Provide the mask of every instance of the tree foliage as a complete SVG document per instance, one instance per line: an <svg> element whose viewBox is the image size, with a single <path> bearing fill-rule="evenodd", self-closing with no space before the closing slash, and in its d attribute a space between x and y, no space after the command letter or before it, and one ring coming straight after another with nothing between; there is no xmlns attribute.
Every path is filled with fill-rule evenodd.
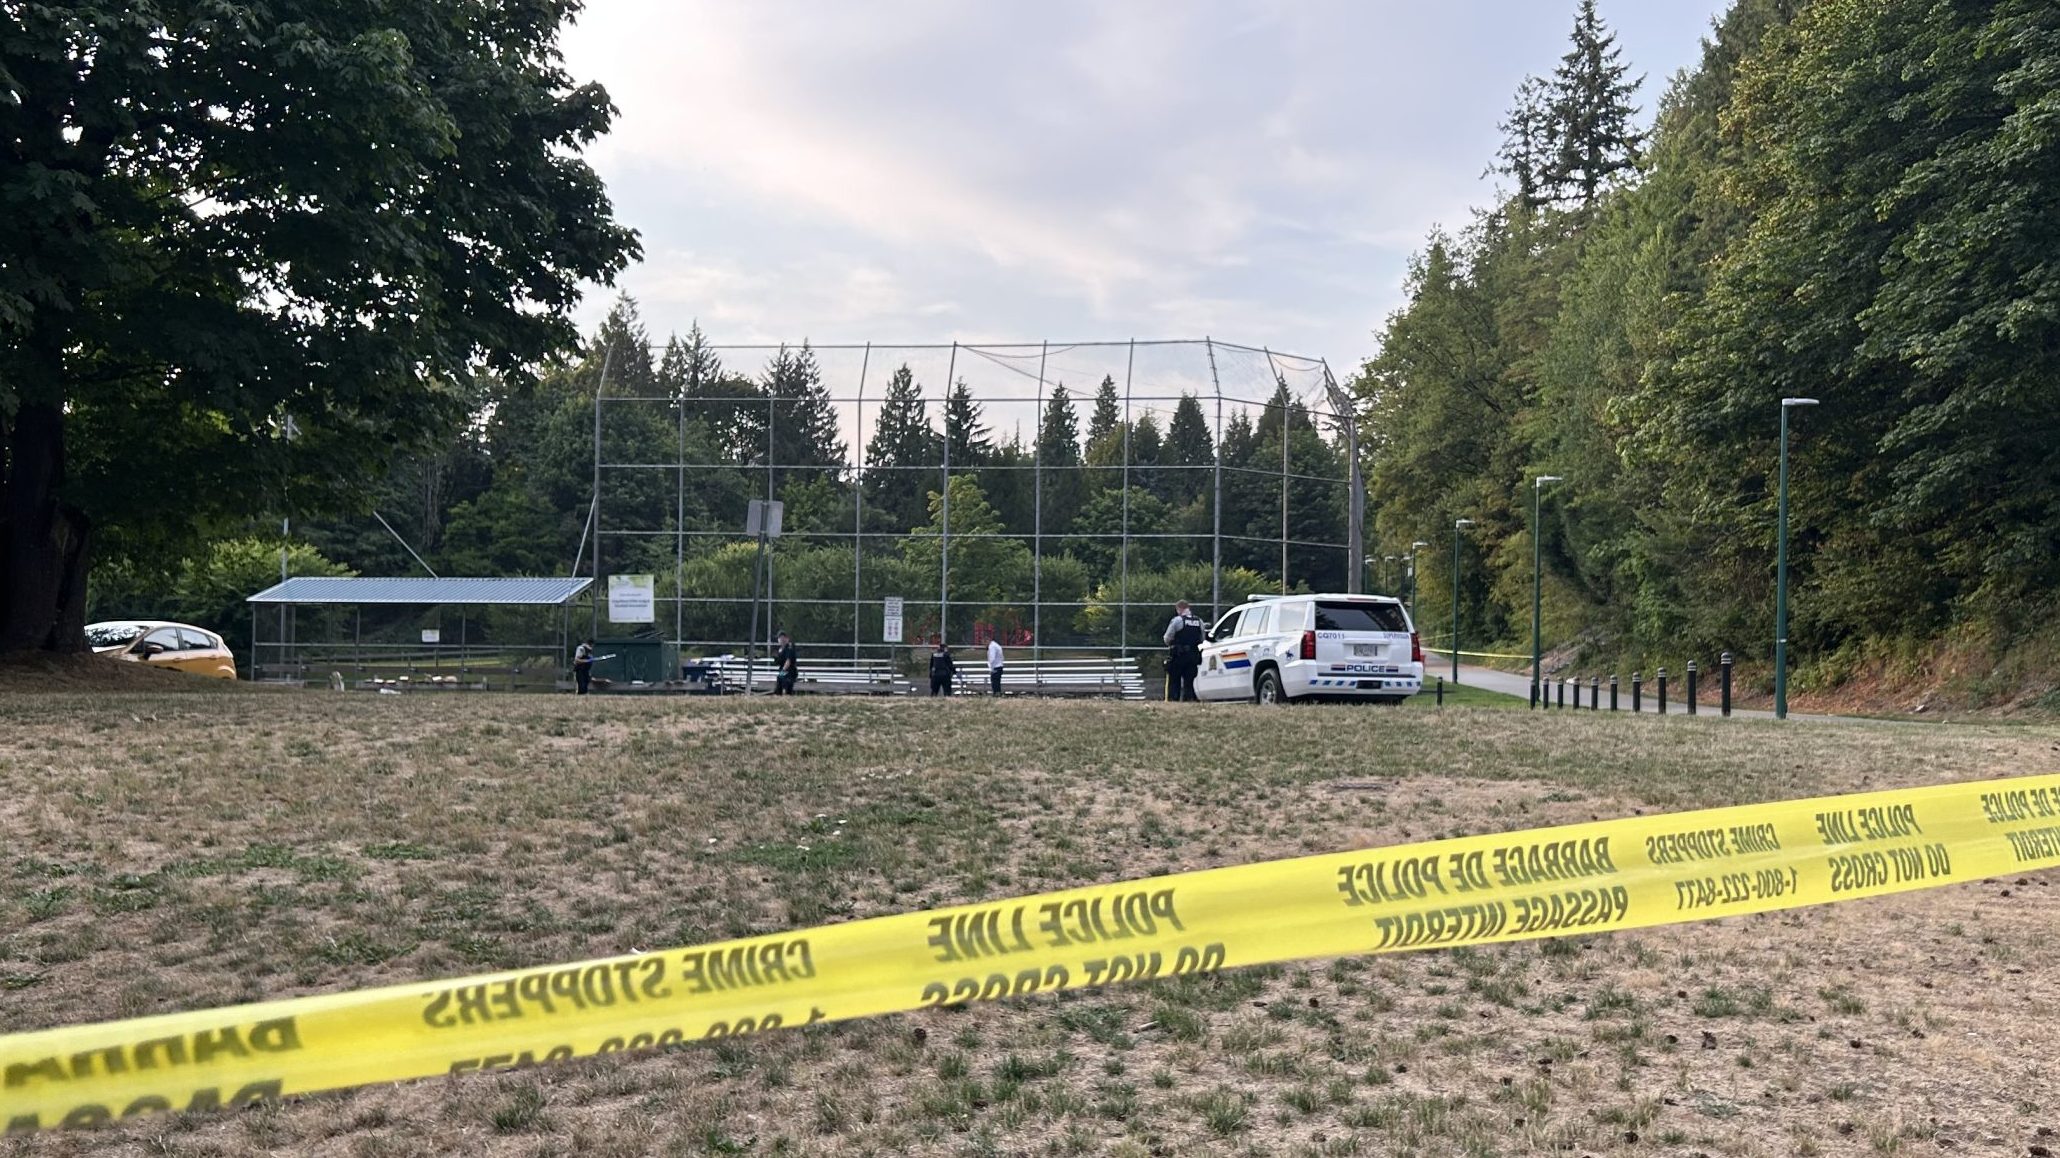
<svg viewBox="0 0 2060 1158"><path fill-rule="evenodd" d="M79 648L88 561L180 552L257 509L300 512L357 505L397 455L444 442L469 412L467 385L481 371L518 378L575 338L567 316L583 281L609 279L637 250L578 151L607 129L613 112L599 86L575 86L558 61L556 35L578 6L568 0L514 7L475 0L370 6L291 0L256 6L166 0L79 0L7 7L0 43L0 137L9 142L0 188L8 219L0 249L0 648Z"/></svg>
<svg viewBox="0 0 2060 1158"><path fill-rule="evenodd" d="M1463 631L1494 637L1529 619L1529 475L1565 475L1544 504L1548 636L1587 634L1633 656L1663 647L1762 654L1770 650L1779 401L1797 395L1822 401L1793 417L1791 492L1796 637L1804 653L1841 659L1970 625L2002 638L2049 613L2060 565L2060 291L2060 8L2028 0L1946 5L1923 0L1736 0L1662 101L1649 141L1611 130L1620 159L1643 153L1643 170L1561 165L1568 176L1605 178L1560 204L1543 169L1458 237L1434 236L1411 268L1407 299L1354 383L1377 431L1373 491L1383 536L1440 541L1458 518L1473 518L1462 592ZM1592 33L1585 3L1561 76L1585 59L1592 94L1621 88L1626 73ZM1514 171L1534 113L1566 133L1574 120L1532 85L1508 120L1503 170ZM1423 584L1425 620L1449 616L1449 554Z"/></svg>

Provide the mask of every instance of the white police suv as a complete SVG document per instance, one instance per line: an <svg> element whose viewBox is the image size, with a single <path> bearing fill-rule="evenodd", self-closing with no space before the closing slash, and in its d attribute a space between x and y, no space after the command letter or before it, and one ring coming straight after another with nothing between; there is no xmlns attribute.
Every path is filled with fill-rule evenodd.
<svg viewBox="0 0 2060 1158"><path fill-rule="evenodd" d="M1420 642L1403 604L1393 597L1341 594L1256 596L1225 614L1208 634L1195 684L1197 697L1203 701L1252 700L1261 703L1332 699L1398 703L1422 689L1424 664Z"/></svg>

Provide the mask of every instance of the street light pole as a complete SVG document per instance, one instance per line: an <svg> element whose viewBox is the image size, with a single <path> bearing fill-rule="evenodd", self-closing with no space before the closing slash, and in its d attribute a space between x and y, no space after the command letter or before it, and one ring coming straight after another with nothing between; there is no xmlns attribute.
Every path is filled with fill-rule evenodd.
<svg viewBox="0 0 2060 1158"><path fill-rule="evenodd" d="M1420 549L1429 545L1426 541L1413 541L1410 546L1408 581L1408 606L1412 622L1416 611L1416 600L1418 575L1417 554Z"/></svg>
<svg viewBox="0 0 2060 1158"><path fill-rule="evenodd" d="M1542 666L1541 611L1541 575L1542 559L1540 521L1543 484L1562 481L1562 476L1537 476L1534 480L1533 544L1534 548L1533 646L1532 655L1531 707L1537 708L1541 689Z"/></svg>
<svg viewBox="0 0 2060 1158"><path fill-rule="evenodd" d="M1778 721L1787 717L1787 624L1788 452L1789 412L1792 407L1818 405L1817 399L1807 398L1782 398L1781 403L1779 458L1777 551L1777 594L1775 636L1775 716Z"/></svg>
<svg viewBox="0 0 2060 1158"><path fill-rule="evenodd" d="M1460 535L1462 528L1474 525L1474 520L1461 518L1454 522L1454 543L1452 617L1452 681L1456 686L1460 681L1459 669L1460 617Z"/></svg>

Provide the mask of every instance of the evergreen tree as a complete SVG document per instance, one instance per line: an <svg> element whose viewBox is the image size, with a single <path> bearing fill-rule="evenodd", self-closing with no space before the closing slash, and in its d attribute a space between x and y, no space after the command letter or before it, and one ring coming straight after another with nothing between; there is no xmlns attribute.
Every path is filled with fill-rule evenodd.
<svg viewBox="0 0 2060 1158"><path fill-rule="evenodd" d="M668 343L658 371L659 387L684 409L689 426L699 424L706 432L717 461L741 465L763 459L766 408L763 389L746 376L728 370L715 348L710 346L698 323L693 323L684 343L675 335Z"/></svg>
<svg viewBox="0 0 2060 1158"><path fill-rule="evenodd" d="M1133 485L1141 487L1164 501L1169 497L1163 490L1163 475L1158 469L1162 453L1163 440L1156 417L1146 412L1133 422L1130 438L1131 478Z"/></svg>
<svg viewBox="0 0 2060 1158"><path fill-rule="evenodd" d="M845 466L845 448L839 435L837 420L812 349L805 342L797 349L782 346L767 367L764 382L773 427L766 440L771 456L773 485L776 491L792 478L804 480L834 477Z"/></svg>
<svg viewBox="0 0 2060 1158"><path fill-rule="evenodd" d="M589 392L602 388L601 379L606 375L605 396L618 398L653 397L659 394L655 366L651 354L651 340L641 319L638 304L628 293L621 293L600 326L581 376Z"/></svg>
<svg viewBox="0 0 2060 1158"><path fill-rule="evenodd" d="M1573 48L1563 57L1550 82L1548 105L1552 122L1542 138L1557 147L1542 185L1556 198L1577 197L1581 207L1592 207L1613 176L1636 169L1645 136L1632 126L1637 110L1631 101L1644 78L1626 79L1630 66L1620 62L1621 51L1597 12L1595 0L1581 0L1571 37ZM1517 120L1530 116L1525 110L1526 94L1520 91ZM1533 87L1527 95L1533 102L1537 94Z"/></svg>
<svg viewBox="0 0 2060 1158"><path fill-rule="evenodd" d="M1162 472L1163 488L1169 501L1179 506L1194 502L1211 493L1212 479L1210 469L1216 462L1216 449L1211 432L1211 425L1196 396L1184 393L1179 399L1170 422L1159 461L1166 469Z"/></svg>
<svg viewBox="0 0 2060 1158"><path fill-rule="evenodd" d="M940 484L943 442L926 417L926 403L908 365L904 364L893 373L866 450L864 491L869 522L885 530L905 533L927 518L928 493Z"/></svg>
<svg viewBox="0 0 2060 1158"><path fill-rule="evenodd" d="M1538 210L1551 202L1551 192L1547 189L1559 160L1558 122L1554 119L1549 85L1535 76L1527 76L1519 87L1513 107L1500 126L1505 136L1494 170L1516 179L1518 202L1527 210Z"/></svg>
<svg viewBox="0 0 2060 1158"><path fill-rule="evenodd" d="M1087 429L1087 441L1089 446L1118 432L1122 421L1121 401L1112 376L1106 374L1097 391L1096 400Z"/></svg>
<svg viewBox="0 0 2060 1158"><path fill-rule="evenodd" d="M1045 535L1063 534L1071 527L1084 498L1078 420L1069 392L1063 384L1057 384L1048 399L1041 418L1036 445L1037 460L1042 474L1042 523Z"/></svg>
<svg viewBox="0 0 2060 1158"><path fill-rule="evenodd" d="M1122 417L1121 403L1112 376L1105 376L1098 389L1095 405L1090 415L1085 443L1083 480L1087 496L1120 491L1124 483L1125 454L1128 449L1128 431Z"/></svg>
<svg viewBox="0 0 2060 1158"><path fill-rule="evenodd" d="M954 472L963 467L970 468L985 464L991 453L990 434L983 420L980 406L973 399L964 379L960 379L953 388L947 400L945 420L950 462Z"/></svg>

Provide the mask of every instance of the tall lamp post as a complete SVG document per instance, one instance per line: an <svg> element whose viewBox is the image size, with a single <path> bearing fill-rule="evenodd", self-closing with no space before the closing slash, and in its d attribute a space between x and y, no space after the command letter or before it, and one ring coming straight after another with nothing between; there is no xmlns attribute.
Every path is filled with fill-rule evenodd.
<svg viewBox="0 0 2060 1158"><path fill-rule="evenodd" d="M1460 682L1458 645L1460 641L1460 541L1462 528L1474 525L1474 520L1461 518L1454 522L1454 543L1452 617L1452 682L1456 685Z"/></svg>
<svg viewBox="0 0 2060 1158"><path fill-rule="evenodd" d="M1417 561L1417 552L1430 544L1424 541L1413 541L1410 546L1408 581L1408 605L1412 621L1416 611L1417 579L1418 574Z"/></svg>
<svg viewBox="0 0 2060 1158"><path fill-rule="evenodd" d="M1787 719L1787 603L1788 477L1789 412L1792 407L1818 405L1817 399L1809 398L1782 398L1781 403L1778 498L1777 561L1777 593L1775 635L1775 719Z"/></svg>
<svg viewBox="0 0 2060 1158"><path fill-rule="evenodd" d="M1396 586L1395 579L1396 569L1391 566L1401 557L1389 555L1383 557L1383 585L1392 589Z"/></svg>
<svg viewBox="0 0 2060 1158"><path fill-rule="evenodd" d="M1534 480L1534 510L1533 521L1534 571L1532 676L1530 691L1531 707L1538 707L1542 679L1541 598L1541 578L1542 556L1540 530L1540 517L1543 485L1563 481L1562 476L1537 476Z"/></svg>

